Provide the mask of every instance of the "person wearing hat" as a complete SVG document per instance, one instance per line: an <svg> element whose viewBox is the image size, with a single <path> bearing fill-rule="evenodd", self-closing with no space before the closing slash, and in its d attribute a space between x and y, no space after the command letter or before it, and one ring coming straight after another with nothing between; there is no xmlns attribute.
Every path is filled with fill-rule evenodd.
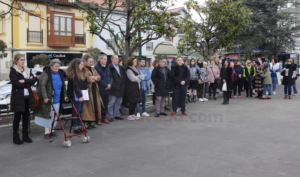
<svg viewBox="0 0 300 177"><path fill-rule="evenodd" d="M38 88L39 84L40 75L43 73L39 71L37 72L36 72L35 76L36 74L36 79L37 83L36 86L36 90Z"/></svg>

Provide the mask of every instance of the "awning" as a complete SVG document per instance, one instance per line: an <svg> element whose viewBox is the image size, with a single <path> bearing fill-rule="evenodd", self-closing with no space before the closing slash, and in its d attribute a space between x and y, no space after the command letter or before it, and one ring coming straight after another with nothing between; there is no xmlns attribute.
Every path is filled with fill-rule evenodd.
<svg viewBox="0 0 300 177"><path fill-rule="evenodd" d="M164 42L159 43L155 48L153 52L153 54L160 55L177 55L178 53L177 47L174 47L176 46L172 43L168 41L164 41Z"/></svg>

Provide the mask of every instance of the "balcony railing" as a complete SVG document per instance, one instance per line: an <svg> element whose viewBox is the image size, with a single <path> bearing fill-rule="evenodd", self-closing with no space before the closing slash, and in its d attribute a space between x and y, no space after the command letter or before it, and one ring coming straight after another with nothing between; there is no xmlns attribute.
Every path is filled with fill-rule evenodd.
<svg viewBox="0 0 300 177"><path fill-rule="evenodd" d="M83 34L75 34L75 44L84 44L85 46L85 39L86 41L85 36L86 36L85 33Z"/></svg>
<svg viewBox="0 0 300 177"><path fill-rule="evenodd" d="M29 31L27 28L27 44L28 42L43 43L43 30L39 31Z"/></svg>

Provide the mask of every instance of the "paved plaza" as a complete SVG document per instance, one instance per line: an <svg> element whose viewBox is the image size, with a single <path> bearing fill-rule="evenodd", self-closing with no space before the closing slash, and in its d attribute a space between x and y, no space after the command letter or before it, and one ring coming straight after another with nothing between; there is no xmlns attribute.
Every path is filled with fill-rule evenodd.
<svg viewBox="0 0 300 177"><path fill-rule="evenodd" d="M0 146L0 177L130 177L298 177L300 173L300 115L299 98L294 96L292 100L284 100L283 86L279 86L277 93L271 100L262 100L246 98L236 98L230 100L230 105L225 106L221 105L221 97L216 101L211 101L203 103L199 102L187 105L187 112L190 116L163 117L155 118L152 112L151 117L133 121L116 121L108 125L103 125L87 132L91 138L91 142L87 144L82 142L82 137L71 138L72 146L68 148L63 147L63 136L62 131L58 131L60 136L54 138L52 143L43 138L43 128L32 125L30 136L34 142L30 144L26 143L20 146L14 145L12 141L12 127L0 128L1 133Z"/></svg>

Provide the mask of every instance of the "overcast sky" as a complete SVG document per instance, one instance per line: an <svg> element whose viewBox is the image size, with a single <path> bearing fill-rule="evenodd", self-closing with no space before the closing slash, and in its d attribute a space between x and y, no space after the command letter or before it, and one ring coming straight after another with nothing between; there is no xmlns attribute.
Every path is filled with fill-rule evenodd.
<svg viewBox="0 0 300 177"><path fill-rule="evenodd" d="M174 0L174 6L175 4L174 8L179 7L183 7L184 6L184 2L189 1L187 0ZM193 14L193 18L196 20L197 20L201 17L198 17L197 13L195 16L195 13L191 13ZM206 0L197 0L200 5L203 5L205 1Z"/></svg>

